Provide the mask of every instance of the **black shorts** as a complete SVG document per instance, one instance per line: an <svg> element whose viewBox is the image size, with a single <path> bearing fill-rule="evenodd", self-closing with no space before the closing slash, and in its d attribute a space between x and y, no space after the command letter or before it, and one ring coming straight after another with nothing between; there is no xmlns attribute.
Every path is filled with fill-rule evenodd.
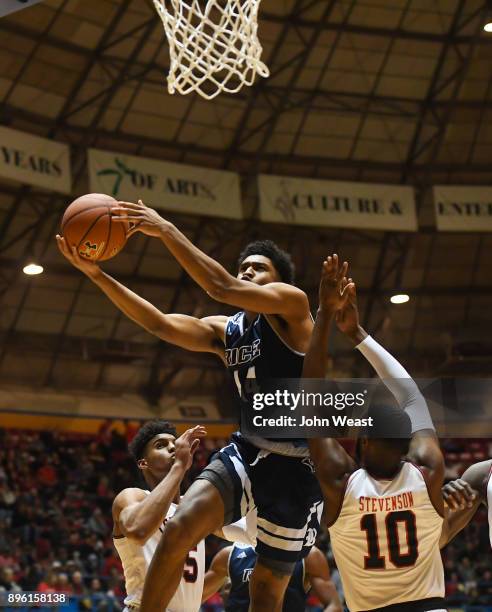
<svg viewBox="0 0 492 612"><path fill-rule="evenodd" d="M446 612L447 610L445 600L441 598L432 598L428 599L409 602L400 603L375 609L367 612Z"/></svg>
<svg viewBox="0 0 492 612"><path fill-rule="evenodd" d="M305 557L315 542L319 529L323 506L322 495L311 460L306 457L291 457L262 450L246 441L242 436L234 434L231 443L216 455L198 478L208 480L218 488L224 501L226 515L224 524L231 524L243 517L255 512L256 532L256 551L262 558L293 567L297 560Z"/></svg>

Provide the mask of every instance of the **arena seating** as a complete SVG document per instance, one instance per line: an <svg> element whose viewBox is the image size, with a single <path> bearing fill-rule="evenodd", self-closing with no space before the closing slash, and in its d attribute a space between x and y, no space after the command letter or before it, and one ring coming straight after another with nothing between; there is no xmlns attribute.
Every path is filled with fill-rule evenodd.
<svg viewBox="0 0 492 612"><path fill-rule="evenodd" d="M103 427L97 436L61 432L14 430L0 430L0 590L23 590L48 592L64 592L70 596L72 603L66 609L117 611L123 609L124 587L121 565L112 545L111 530L111 503L117 491L139 482L139 473L127 451L128 437L108 427ZM492 610L492 578L486 509L479 511L473 522L443 552L450 609L471 612ZM492 456L491 443L487 440L444 440L443 445L446 454L447 476L453 478L461 474L468 465ZM224 444L224 440L207 438L196 454L194 464L188 476L187 484L204 468L211 453ZM221 596L214 596L202 609L207 612L220 612L222 608ZM335 582L339 582L326 535L320 538L319 544L326 552L332 566ZM207 540L207 558L208 562L222 544L217 538ZM310 611L321 610L313 596L309 601Z"/></svg>

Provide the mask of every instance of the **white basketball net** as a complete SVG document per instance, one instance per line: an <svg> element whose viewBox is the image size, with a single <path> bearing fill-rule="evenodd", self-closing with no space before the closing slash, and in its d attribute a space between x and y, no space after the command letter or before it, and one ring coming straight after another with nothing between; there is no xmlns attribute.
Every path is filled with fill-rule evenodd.
<svg viewBox="0 0 492 612"><path fill-rule="evenodd" d="M223 91L236 94L244 85L251 86L257 74L263 77L269 77L269 71L266 65L260 60L262 48L257 35L258 24L257 19L260 0L152 0L163 22L170 49L170 71L168 77L168 89L171 94L178 92L184 95L196 90L203 98L212 99Z"/></svg>

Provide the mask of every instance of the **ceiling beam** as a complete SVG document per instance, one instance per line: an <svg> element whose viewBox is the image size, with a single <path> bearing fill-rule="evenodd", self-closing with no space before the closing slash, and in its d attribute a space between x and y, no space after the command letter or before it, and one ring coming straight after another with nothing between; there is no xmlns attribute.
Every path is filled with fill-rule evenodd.
<svg viewBox="0 0 492 612"><path fill-rule="evenodd" d="M217 168L224 156L224 151L195 143L178 143L171 140L147 137L127 132L112 132L96 127L91 133L103 149L107 147L123 154L128 151L128 142L145 147L168 149L174 153L178 151L189 151L191 147L194 153L210 157L217 160L218 164L210 165ZM363 168L369 171L396 172L395 183L399 182L400 175L405 165L404 162L382 162L365 159L355 160L348 160L339 158L316 156L293 156L280 153L267 153L263 154L262 158L266 163L275 162L282 162L291 166L295 164L308 167L311 171L313 166L323 164L332 168L356 169ZM437 162L439 163L415 163L413 167L415 172L430 170L439 173L484 173L490 176L490 163L476 163L470 164ZM33 127L33 133L43 135L40 126L47 130L53 125L54 121L41 115L10 106L8 106L0 123L10 124L17 119L23 122L31 122ZM66 134L82 139L87 133L87 128L68 124L64 124L61 128ZM255 152L237 150L234 155L238 160L245 161L258 162ZM72 148L77 148L78 143L71 143ZM112 144L105 146L104 141ZM162 159L167 159L163 154ZM119 142L122 146L118 147Z"/></svg>
<svg viewBox="0 0 492 612"><path fill-rule="evenodd" d="M474 36L460 34L440 33L435 33L409 30L402 28L390 28L358 25L353 23L323 23L322 30L337 32L342 31L349 34L365 36L388 38L396 37L401 39L436 43L441 44L450 41L454 44L468 44L475 42L478 44L487 46L492 45L492 38L485 35L479 37L476 41ZM262 20L274 23L282 24L288 21L299 27L310 28L314 28L319 27L319 21L298 17L282 16L266 12L260 10L260 24Z"/></svg>

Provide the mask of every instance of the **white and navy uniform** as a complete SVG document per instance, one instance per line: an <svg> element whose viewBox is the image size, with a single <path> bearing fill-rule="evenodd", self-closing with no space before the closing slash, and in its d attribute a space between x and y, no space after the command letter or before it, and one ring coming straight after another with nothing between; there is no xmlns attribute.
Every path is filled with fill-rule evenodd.
<svg viewBox="0 0 492 612"><path fill-rule="evenodd" d="M248 612L250 608L249 581L257 559L257 555L252 547L235 544L231 550L228 561L228 573L231 584L225 607L225 612ZM304 612L306 608L306 601L311 585L306 586L305 565L305 560L303 559L297 562L286 590L282 607L282 612Z"/></svg>
<svg viewBox="0 0 492 612"><path fill-rule="evenodd" d="M114 545L120 557L123 567L127 596L124 601L126 611L138 610L141 600L147 571L161 537L163 525L142 545L124 536L113 538ZM200 609L203 590L205 567L205 550L204 541L201 541L187 556L182 576L177 590L167 608L167 612L196 612ZM175 513L177 506L173 503L167 513L166 520L170 519Z"/></svg>
<svg viewBox="0 0 492 612"><path fill-rule="evenodd" d="M215 460L224 464L232 484L232 491L221 492L226 508L231 508L226 514L226 524L236 522L240 517L254 513L257 524L257 539L256 552L264 558L287 564L292 570L298 559L306 556L315 542L323 506L322 495L309 454L306 439L273 440L236 433L232 438L231 443L219 452ZM284 342L272 326L267 316L260 314L248 325L244 311L227 319L225 341L226 364L235 384L241 415L253 413L253 396L272 380L301 378L304 354L295 351ZM208 470L218 469L212 460ZM207 478L207 469L199 477Z"/></svg>
<svg viewBox="0 0 492 612"><path fill-rule="evenodd" d="M423 474L418 467L409 462L403 462L399 473L393 480L379 480L371 477L365 469L359 469L348 477L344 497L338 517L329 529L332 548L342 581L347 604L351 612L378 610L391 610L421 612L445 610L444 595L445 590L444 573L439 546L443 520L431 501Z"/></svg>

